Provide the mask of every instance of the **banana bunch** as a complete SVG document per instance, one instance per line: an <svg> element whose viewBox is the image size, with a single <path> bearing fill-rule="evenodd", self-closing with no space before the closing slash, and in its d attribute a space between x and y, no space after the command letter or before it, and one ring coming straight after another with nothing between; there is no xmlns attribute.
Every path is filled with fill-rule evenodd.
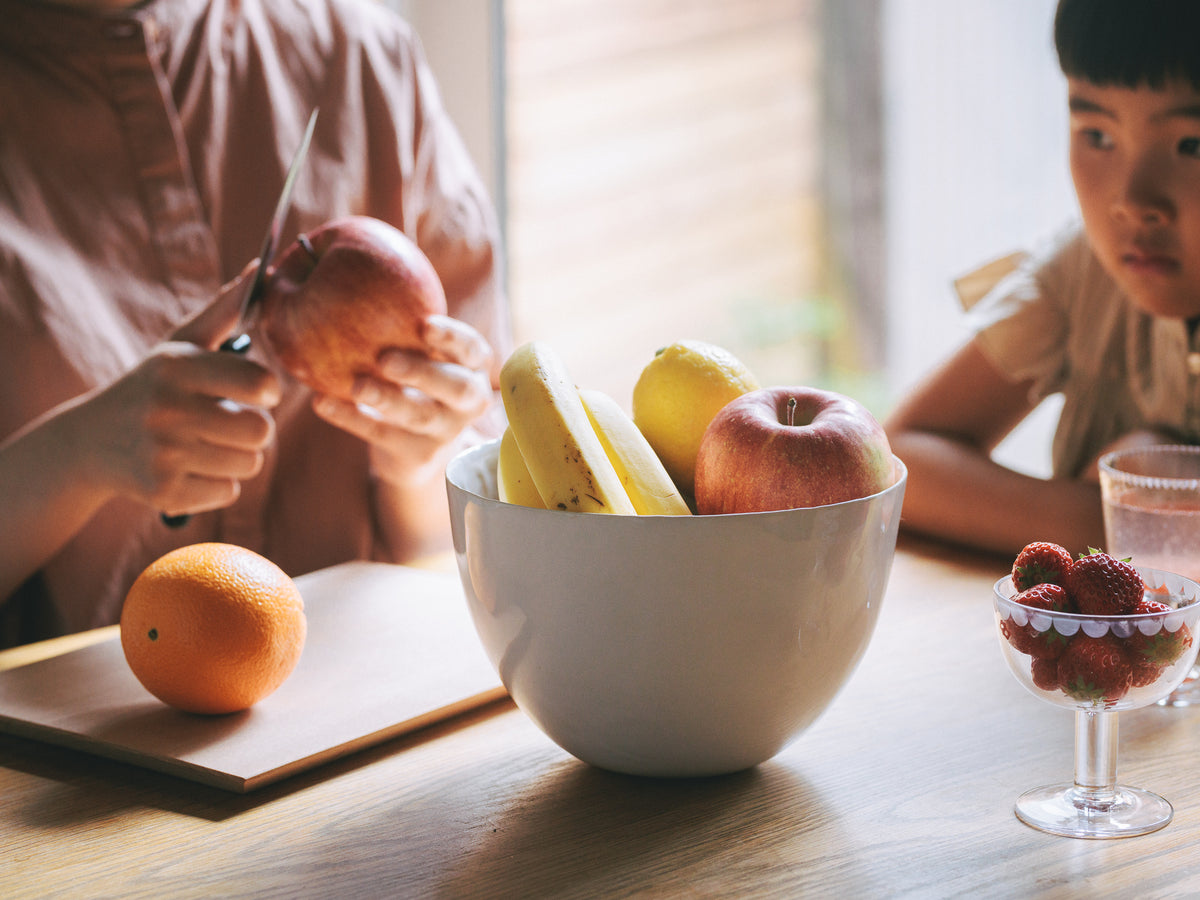
<svg viewBox="0 0 1200 900"><path fill-rule="evenodd" d="M634 515L690 515L690 510L654 451L631 420L614 400L599 391L577 390L560 358L547 346L537 341L520 346L506 361L500 374L500 386L509 426L501 441L497 470L500 500L540 508Z"/></svg>

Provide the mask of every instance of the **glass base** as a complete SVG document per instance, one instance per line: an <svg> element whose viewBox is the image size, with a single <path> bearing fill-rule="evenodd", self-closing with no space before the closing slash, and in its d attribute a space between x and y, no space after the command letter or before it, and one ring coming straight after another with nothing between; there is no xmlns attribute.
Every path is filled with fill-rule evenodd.
<svg viewBox="0 0 1200 900"><path fill-rule="evenodd" d="M1200 666L1194 666L1180 685L1168 695L1156 702L1160 706L1179 707L1200 706Z"/></svg>
<svg viewBox="0 0 1200 900"><path fill-rule="evenodd" d="M1018 819L1035 828L1052 834L1080 838L1101 839L1134 836L1158 830L1168 824L1173 816L1173 808L1167 800L1151 792L1119 785L1110 801L1099 803L1090 799L1073 783L1043 786L1029 791L1019 797L1013 809Z"/></svg>

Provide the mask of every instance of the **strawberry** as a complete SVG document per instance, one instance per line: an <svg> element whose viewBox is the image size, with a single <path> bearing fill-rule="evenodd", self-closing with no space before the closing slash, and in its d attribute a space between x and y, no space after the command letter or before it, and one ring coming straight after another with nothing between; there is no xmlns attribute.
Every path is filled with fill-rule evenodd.
<svg viewBox="0 0 1200 900"><path fill-rule="evenodd" d="M1013 582L1020 592L1041 583L1064 584L1066 575L1073 563L1071 553L1061 546L1050 542L1038 541L1026 545L1020 552L1014 562L1012 574Z"/></svg>
<svg viewBox="0 0 1200 900"><path fill-rule="evenodd" d="M1031 622L1021 627L1009 618L1000 624L1004 635L1016 649L1033 657L1043 659L1057 659L1067 647L1067 638L1052 627L1039 632ZM1073 609L1067 590L1058 584L1040 583L1013 598L1015 602L1031 609L1070 613Z"/></svg>
<svg viewBox="0 0 1200 900"><path fill-rule="evenodd" d="M1137 663L1147 663L1162 668L1175 662L1192 643L1192 636L1186 625L1181 624L1177 631L1171 632L1164 628L1148 635L1140 629L1135 629L1132 635L1126 639L1126 645L1132 659ZM1143 598L1136 609L1136 613L1168 612L1172 608L1161 602Z"/></svg>
<svg viewBox="0 0 1200 900"><path fill-rule="evenodd" d="M1059 688L1058 675L1058 660L1033 658L1031 662L1031 672L1033 684L1044 691L1055 691Z"/></svg>
<svg viewBox="0 0 1200 900"><path fill-rule="evenodd" d="M1078 700L1098 702L1120 700L1132 686L1133 665L1125 653L1121 641L1107 633L1095 639L1080 631L1072 639L1058 661L1057 669L1058 683L1063 692Z"/></svg>
<svg viewBox="0 0 1200 900"><path fill-rule="evenodd" d="M1146 687L1155 682L1161 675L1167 666L1160 664L1144 661L1134 661L1133 666L1131 687L1137 688Z"/></svg>
<svg viewBox="0 0 1200 900"><path fill-rule="evenodd" d="M1112 616L1133 614L1144 595L1144 585L1140 576L1131 564L1100 551L1092 550L1073 562L1066 576L1064 584L1079 612L1088 615Z"/></svg>

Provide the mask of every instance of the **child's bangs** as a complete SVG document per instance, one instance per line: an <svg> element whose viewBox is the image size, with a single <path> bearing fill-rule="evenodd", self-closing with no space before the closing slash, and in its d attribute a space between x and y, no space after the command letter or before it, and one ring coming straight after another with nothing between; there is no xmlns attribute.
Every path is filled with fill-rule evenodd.
<svg viewBox="0 0 1200 900"><path fill-rule="evenodd" d="M1169 80L1182 79L1200 91L1200 2L1196 0L1061 0L1055 19L1055 41L1061 67L1066 76L1082 78L1101 85L1161 88Z"/></svg>

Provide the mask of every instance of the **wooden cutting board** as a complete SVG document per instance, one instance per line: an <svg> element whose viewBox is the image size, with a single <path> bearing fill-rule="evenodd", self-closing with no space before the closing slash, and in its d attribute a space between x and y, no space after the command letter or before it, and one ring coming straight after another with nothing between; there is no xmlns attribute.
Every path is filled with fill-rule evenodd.
<svg viewBox="0 0 1200 900"><path fill-rule="evenodd" d="M503 697L505 693L474 632L457 575L366 562L341 565L295 579L305 600L309 631L298 667L276 692L245 712L211 718L172 710L146 692L127 667L118 636L65 654L0 673L0 731L86 751L236 792L245 792Z"/></svg>

